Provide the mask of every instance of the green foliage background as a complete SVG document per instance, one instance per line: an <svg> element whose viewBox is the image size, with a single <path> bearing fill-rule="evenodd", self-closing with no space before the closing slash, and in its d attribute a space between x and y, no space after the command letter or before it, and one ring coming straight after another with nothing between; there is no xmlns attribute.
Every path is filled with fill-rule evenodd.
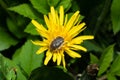
<svg viewBox="0 0 120 80"><path fill-rule="evenodd" d="M120 78L120 36L119 38L120 32L120 4L119 6L120 1L118 0L0 0L0 80L54 80L80 80L78 79L85 80L102 80L106 79L111 80L119 80ZM90 34L94 35L95 39L90 41L85 41L82 45L88 49L88 52L80 52L83 58L77 59L66 58L67 65L67 69L64 69L60 66L55 66L54 62L49 62L48 66L44 66L43 63L44 58L44 54L36 55L35 53L36 51L39 47L32 44L30 40L42 39L36 31L35 28L31 23L31 19L35 19L40 23L44 25L45 25L43 17L44 14L48 14L50 10L50 6L54 6L56 10L58 10L60 5L64 5L65 13L71 16L75 11L80 10L81 17L80 21L81 20L86 23L87 27L88 28L79 35ZM88 74L86 69L89 64L98 64L99 68L98 73L94 76L92 76ZM77 76L80 74L82 76Z"/></svg>

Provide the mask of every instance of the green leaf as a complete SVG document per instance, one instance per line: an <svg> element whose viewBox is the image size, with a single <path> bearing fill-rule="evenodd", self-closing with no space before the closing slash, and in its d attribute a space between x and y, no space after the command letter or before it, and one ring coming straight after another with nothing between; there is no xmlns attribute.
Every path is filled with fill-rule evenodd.
<svg viewBox="0 0 120 80"><path fill-rule="evenodd" d="M27 17L31 19L37 19L37 17L34 10L33 9L29 4L22 4L20 5L8 8L9 10L17 12L19 14L25 16L23 17ZM33 0L33 1L34 1L35 0ZM44 1L43 0L43 2L44 2Z"/></svg>
<svg viewBox="0 0 120 80"><path fill-rule="evenodd" d="M68 15L68 19L70 19L74 13L75 12L72 12L67 14ZM79 20L77 21L82 21L84 18L84 16L80 15Z"/></svg>
<svg viewBox="0 0 120 80"><path fill-rule="evenodd" d="M83 46L87 48L87 51L91 51L102 52L102 48L96 43L93 41L94 42L90 41L84 41L83 44Z"/></svg>
<svg viewBox="0 0 120 80"><path fill-rule="evenodd" d="M116 71L115 75L120 76L120 70L118 71Z"/></svg>
<svg viewBox="0 0 120 80"><path fill-rule="evenodd" d="M97 57L91 53L90 56L90 63L92 64L100 62L99 61Z"/></svg>
<svg viewBox="0 0 120 80"><path fill-rule="evenodd" d="M61 0L57 6L57 8L55 9L59 10L59 7L62 6L63 6L65 10L64 9L65 12L69 10L72 4L72 0Z"/></svg>
<svg viewBox="0 0 120 80"><path fill-rule="evenodd" d="M113 74L109 73L107 75L107 80L117 80L117 79Z"/></svg>
<svg viewBox="0 0 120 80"><path fill-rule="evenodd" d="M4 80L26 80L25 76L22 74L19 68L14 62L7 58L1 55L1 52L0 55L0 71L3 73L0 73L4 75L6 79L1 79ZM1 75L0 74L0 76L1 76Z"/></svg>
<svg viewBox="0 0 120 80"><path fill-rule="evenodd" d="M71 9L74 11L80 10L80 6L78 5L77 1L72 1L72 4Z"/></svg>
<svg viewBox="0 0 120 80"><path fill-rule="evenodd" d="M6 30L0 27L0 51L7 49L11 46L15 45L19 42L11 36L7 31L4 31Z"/></svg>
<svg viewBox="0 0 120 80"><path fill-rule="evenodd" d="M113 26L113 30L114 34L115 34L120 31L120 4L119 6L120 0L113 0L111 8L111 15Z"/></svg>
<svg viewBox="0 0 120 80"><path fill-rule="evenodd" d="M42 13L43 14L47 14L48 13L50 8L47 2L47 0L42 1L44 0L30 0L30 1L35 9L39 11L38 12Z"/></svg>
<svg viewBox="0 0 120 80"><path fill-rule="evenodd" d="M32 72L28 80L40 80L38 79L43 80L49 80L47 79L52 80L74 80L72 76L71 76L67 73L62 70L62 69L54 67L48 67L42 66L44 67L40 67L32 71Z"/></svg>
<svg viewBox="0 0 120 80"><path fill-rule="evenodd" d="M22 38L26 36L25 32L24 34L24 30L25 26L24 25L25 21L24 23L25 20L20 18L16 16L16 21L12 20L11 18L7 18L7 24L9 31L13 34L18 38Z"/></svg>
<svg viewBox="0 0 120 80"><path fill-rule="evenodd" d="M32 23L29 23L24 31L24 32L28 33L32 35L39 35L35 27Z"/></svg>
<svg viewBox="0 0 120 80"><path fill-rule="evenodd" d="M35 26L30 22L27 26L25 30L23 31L27 33L28 33L32 35L39 35L37 31ZM45 24L43 19L40 18L40 19L36 21L40 23L38 24L43 24L41 25Z"/></svg>
<svg viewBox="0 0 120 80"><path fill-rule="evenodd" d="M61 0L47 0L49 6L56 6L60 1Z"/></svg>
<svg viewBox="0 0 120 80"><path fill-rule="evenodd" d="M100 59L100 69L98 73L98 77L99 76L106 71L108 67L109 67L111 62L112 62L113 58L114 50L114 44L109 46L104 50L104 53L103 51L102 55Z"/></svg>
<svg viewBox="0 0 120 80"><path fill-rule="evenodd" d="M17 50L13 57L13 60L17 63L15 64L19 64L19 65L24 72L24 74L25 74L29 75L33 69L35 69L37 67L42 66L43 60L43 56L44 54L37 55L36 52L39 48L38 46L33 45L31 41L29 39L22 47L20 50Z"/></svg>
<svg viewBox="0 0 120 80"><path fill-rule="evenodd" d="M117 73L120 73L120 55L118 55L114 61L110 68L110 73L117 75L119 75L120 77L120 74Z"/></svg>

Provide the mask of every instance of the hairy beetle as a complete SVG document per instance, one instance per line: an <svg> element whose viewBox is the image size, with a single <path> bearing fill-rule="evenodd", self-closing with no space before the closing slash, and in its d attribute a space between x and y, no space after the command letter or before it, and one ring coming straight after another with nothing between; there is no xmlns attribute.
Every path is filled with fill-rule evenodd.
<svg viewBox="0 0 120 80"><path fill-rule="evenodd" d="M50 47L50 51L55 51L53 50L59 49L64 42L64 39L61 37L59 36L57 37L51 42Z"/></svg>

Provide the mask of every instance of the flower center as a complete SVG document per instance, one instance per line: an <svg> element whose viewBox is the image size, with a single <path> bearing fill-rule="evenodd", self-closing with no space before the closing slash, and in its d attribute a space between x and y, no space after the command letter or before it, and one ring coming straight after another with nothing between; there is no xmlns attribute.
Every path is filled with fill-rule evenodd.
<svg viewBox="0 0 120 80"><path fill-rule="evenodd" d="M54 51L55 50L60 49L61 46L64 42L64 38L63 38L59 36L57 37L51 42L50 47L50 51Z"/></svg>

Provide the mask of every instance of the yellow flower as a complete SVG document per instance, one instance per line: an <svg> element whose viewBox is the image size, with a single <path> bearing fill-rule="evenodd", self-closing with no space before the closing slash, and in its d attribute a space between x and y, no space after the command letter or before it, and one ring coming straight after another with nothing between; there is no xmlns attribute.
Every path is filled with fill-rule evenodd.
<svg viewBox="0 0 120 80"><path fill-rule="evenodd" d="M47 65L50 59L52 58L53 62L57 62L57 65L60 65L62 61L62 65L65 67L66 65L64 56L64 52L66 52L70 57L75 58L79 58L82 56L78 53L74 51L79 50L86 51L88 50L80 45L84 40L92 39L95 37L91 35L77 36L77 35L86 28L85 25L85 23L80 23L79 20L80 14L79 16L79 11L77 11L73 14L69 20L68 21L68 17L67 14L64 18L64 11L63 6L60 6L59 13L53 8L55 7L51 7L50 9L51 11L52 12L48 13L48 16L44 15L44 19L47 26L47 28L45 28L41 23L40 25L37 21L33 20L32 19L32 23L36 28L36 29L41 36L42 36L43 40L44 41L33 41L32 40L33 44L41 46L40 47L40 49L35 53L39 54L44 53L42 52L46 51L46 57L44 61L44 65Z"/></svg>

